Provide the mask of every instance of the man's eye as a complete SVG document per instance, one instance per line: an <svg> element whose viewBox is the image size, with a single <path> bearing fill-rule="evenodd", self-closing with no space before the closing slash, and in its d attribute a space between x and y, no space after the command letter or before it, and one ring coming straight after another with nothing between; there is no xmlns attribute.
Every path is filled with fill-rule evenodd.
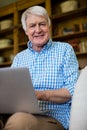
<svg viewBox="0 0 87 130"><path fill-rule="evenodd" d="M30 25L29 28L31 28L35 27L35 25Z"/></svg>
<svg viewBox="0 0 87 130"><path fill-rule="evenodd" d="M46 26L46 23L42 23L39 25Z"/></svg>
<svg viewBox="0 0 87 130"><path fill-rule="evenodd" d="M31 26L28 28L33 28L35 26Z"/></svg>

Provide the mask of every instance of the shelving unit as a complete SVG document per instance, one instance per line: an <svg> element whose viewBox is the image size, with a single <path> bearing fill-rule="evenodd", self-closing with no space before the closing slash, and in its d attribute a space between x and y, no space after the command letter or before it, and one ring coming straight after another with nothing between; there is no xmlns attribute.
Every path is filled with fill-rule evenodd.
<svg viewBox="0 0 87 130"><path fill-rule="evenodd" d="M46 8L50 16L52 22L51 31L52 39L58 41L70 42L70 45L74 39L77 39L81 42L75 45L80 49L78 49L74 48L78 59L80 68L83 68L86 64L87 66L87 29L83 29L84 22L85 23L87 23L87 14L86 16L87 8L87 1L85 0L77 0L78 2L78 9L69 12L63 13L61 11L60 4L67 0L38 0L34 1L24 0L25 1L21 0L17 2L16 2L5 7L0 8L0 21L7 19L11 19L13 21L13 25L8 29L2 30L0 30L0 39L5 38L12 39L12 44L9 46L4 48L0 48L0 56L5 57L5 61L1 63L0 62L0 67L3 67L10 66L12 62L12 57L16 55L19 52L27 47L27 42L28 40L26 35L25 34L21 24L21 16L24 10L33 5L40 5ZM71 32L66 34L65 32L64 32L66 28L72 29L73 27L74 31ZM75 30L75 28L76 26L77 30ZM85 50L83 49L85 46ZM74 47L73 44L72 46ZM79 30L78 28L79 26Z"/></svg>
<svg viewBox="0 0 87 130"><path fill-rule="evenodd" d="M86 65L87 65L87 48L86 50L87 46L87 28L82 27L84 26L85 23L87 26L87 14L86 16L87 9L86 4L87 6L87 2L86 0L80 1L82 0L77 0L78 2L78 9L72 11L66 12L62 12L60 6L61 3L65 1L66 0L58 0L60 1L54 0L56 1L50 1L52 2L51 5L52 5L51 8L53 8L51 19L52 19L52 33L53 31L52 36L53 40L59 41L66 42L70 43L73 47L75 51L77 58L79 62L79 67L82 68Z"/></svg>
<svg viewBox="0 0 87 130"><path fill-rule="evenodd" d="M4 40L8 39L11 40L11 44L10 44L7 46L3 45L3 47L0 47L0 57L3 57L4 61L0 63L0 67L4 67L9 66L11 65L12 57L14 54L15 50L14 46L15 46L14 42L15 44L15 39L14 28L15 30L14 21L15 21L14 18L14 14L16 7L15 9L16 5L15 3L13 4L12 4L8 6L1 8L0 9L0 24L1 22L1 21L8 20L12 20L12 26L10 28L6 28L5 30L5 28L1 30L1 25L0 28L0 40Z"/></svg>

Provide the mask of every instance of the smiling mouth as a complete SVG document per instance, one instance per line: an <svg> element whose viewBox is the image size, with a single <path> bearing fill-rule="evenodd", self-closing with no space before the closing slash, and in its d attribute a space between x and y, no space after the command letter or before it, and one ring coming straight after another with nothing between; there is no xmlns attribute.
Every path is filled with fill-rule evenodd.
<svg viewBox="0 0 87 130"><path fill-rule="evenodd" d="M45 35L37 35L34 37L43 37Z"/></svg>
<svg viewBox="0 0 87 130"><path fill-rule="evenodd" d="M38 36L34 36L34 38L39 39L43 38L44 36L45 35L40 35Z"/></svg>

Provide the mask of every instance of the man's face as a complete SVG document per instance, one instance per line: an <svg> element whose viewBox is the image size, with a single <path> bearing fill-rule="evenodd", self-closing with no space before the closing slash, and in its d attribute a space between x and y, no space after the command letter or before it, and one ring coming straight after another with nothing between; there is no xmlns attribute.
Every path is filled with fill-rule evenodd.
<svg viewBox="0 0 87 130"><path fill-rule="evenodd" d="M26 30L26 34L31 42L32 42L33 46L33 49L35 49L35 47L41 47L41 48L46 44L49 39L50 35L50 28L48 24L48 22L45 18L41 16L35 15L30 14L28 18L26 19L26 23L27 29Z"/></svg>

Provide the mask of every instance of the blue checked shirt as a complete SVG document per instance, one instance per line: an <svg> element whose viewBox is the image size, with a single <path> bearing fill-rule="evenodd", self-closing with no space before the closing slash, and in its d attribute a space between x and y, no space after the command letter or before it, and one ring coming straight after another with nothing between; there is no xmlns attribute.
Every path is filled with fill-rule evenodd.
<svg viewBox="0 0 87 130"><path fill-rule="evenodd" d="M78 76L78 63L74 52L72 47L69 44L61 42L54 42L50 40L49 41L44 47L41 51L42 52L37 52L32 49L32 44L29 40L28 44L28 48L17 54L14 59L11 67L28 67L31 75L33 85L35 90L56 90L62 88L66 88L70 93L72 97L73 95L74 89ZM70 105L71 101L61 104L45 101L39 101L40 108L43 110L51 110L46 114L56 119L61 122L66 129L67 129L69 125L70 111Z"/></svg>

